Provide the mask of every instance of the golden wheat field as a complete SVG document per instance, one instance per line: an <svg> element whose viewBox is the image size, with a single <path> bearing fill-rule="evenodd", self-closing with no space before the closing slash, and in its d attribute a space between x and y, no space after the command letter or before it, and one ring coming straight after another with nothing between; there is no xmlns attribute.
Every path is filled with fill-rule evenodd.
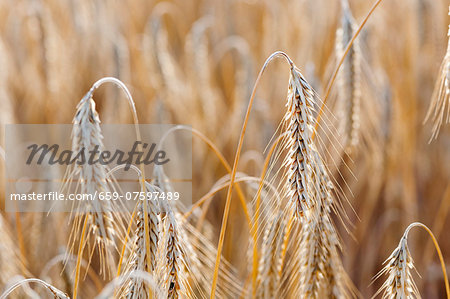
<svg viewBox="0 0 450 299"><path fill-rule="evenodd" d="M0 0L0 177L0 298L397 298L450 298L447 271L450 267L450 35L449 1L440 0L185 0L147 1L136 0ZM93 196L94 200L73 200L56 211L56 201L30 200L31 191L35 196ZM45 150L24 141L61 139L61 143ZM143 160L148 133L161 138L151 146L152 160ZM116 145L117 163L105 162ZM119 150L119 144L126 144L130 160L119 159L128 153ZM52 156L64 145L67 149L52 163ZM181 132L189 137L184 144Z"/></svg>

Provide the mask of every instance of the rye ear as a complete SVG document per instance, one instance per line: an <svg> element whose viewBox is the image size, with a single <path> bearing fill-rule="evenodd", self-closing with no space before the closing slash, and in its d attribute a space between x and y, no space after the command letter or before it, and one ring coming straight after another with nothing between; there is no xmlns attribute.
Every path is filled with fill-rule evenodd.
<svg viewBox="0 0 450 299"><path fill-rule="evenodd" d="M430 142L438 136L441 126L446 123L450 123L450 24L449 26L448 35L449 39L446 53L442 62L439 73L432 96L430 105L425 118L424 122L432 122L432 134L430 138ZM449 15L450 13L450 6L449 8Z"/></svg>

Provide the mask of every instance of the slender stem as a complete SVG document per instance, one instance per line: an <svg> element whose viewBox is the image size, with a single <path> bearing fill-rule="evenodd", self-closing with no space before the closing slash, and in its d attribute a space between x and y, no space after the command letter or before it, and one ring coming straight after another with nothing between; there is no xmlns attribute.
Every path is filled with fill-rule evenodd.
<svg viewBox="0 0 450 299"><path fill-rule="evenodd" d="M137 110L136 110L134 101L130 92L124 83L118 79L117 79L113 77L105 77L100 79L94 83L90 90L91 96L95 90L99 88L102 84L107 83L113 83L123 90L126 95L129 104L132 112L134 124L138 124Z"/></svg>
<svg viewBox="0 0 450 299"><path fill-rule="evenodd" d="M219 159L227 171L227 172L231 174L231 170L232 170L230 165L223 155L210 139L209 139L203 134L199 131L193 128L191 128L192 132L196 135L210 147ZM246 202L245 201L245 197L241 188L238 183L237 185L236 183L236 189L242 207L248 223L250 229L251 221L250 214L247 208Z"/></svg>
<svg viewBox="0 0 450 299"><path fill-rule="evenodd" d="M215 294L221 257L228 218L231 204L231 198L232 190L236 176L237 168L243 144L244 137L246 130L252 105L255 97L257 87L260 80L269 62L274 58L278 56L283 56L288 62L292 69L294 66L292 60L283 52L279 51L274 53L267 59L259 73L254 86L252 92L245 117L241 132L233 166L228 190L222 222L218 245L217 249L217 253L214 272L212 285L210 299L215 299Z"/></svg>
<svg viewBox="0 0 450 299"><path fill-rule="evenodd" d="M15 218L17 234L20 252L21 266L24 277L27 273L26 269L27 265L26 252L24 243L22 225L21 226L20 212L16 211L15 214ZM17 208L17 203L15 202L14 202L16 210Z"/></svg>
<svg viewBox="0 0 450 299"><path fill-rule="evenodd" d="M450 206L450 184L448 184L444 193L444 195L439 206L438 211L433 224L432 229L436 237L439 238L443 228L449 212ZM422 264L427 266L432 256L432 245L433 247L431 240L426 244L423 255L423 260Z"/></svg>
<svg viewBox="0 0 450 299"><path fill-rule="evenodd" d="M198 137L210 147L216 155L224 167L227 171L231 175L232 170L230 165L223 155L220 151L211 140L199 131L191 127L183 126L177 126L171 130L179 129L183 129L188 130ZM239 199L247 221L250 232L252 229L252 221L247 206L243 192L239 184L235 184ZM209 192L209 193L205 195L193 205L189 211L184 214L183 218L187 219L197 207L201 206L207 200L217 192L223 188L219 188L213 192ZM257 236L255 233L253 236L253 241L256 245L257 241ZM224 188L229 185L227 184L222 187ZM206 211L203 212L206 213Z"/></svg>
<svg viewBox="0 0 450 299"><path fill-rule="evenodd" d="M315 129L313 132L312 138L314 139L320 121L327 101L329 97L332 87L335 82L338 73L351 47L371 15L381 2L383 0L377 0L372 7L359 27L348 44L334 72L332 77L327 86L324 99L321 106L316 120Z"/></svg>
<svg viewBox="0 0 450 299"><path fill-rule="evenodd" d="M147 265L151 265L150 254L150 243L149 230L148 232L149 227L148 226L149 222L148 215L147 210L148 212L147 200L144 200L143 204L144 214L144 232L145 238L144 236L146 251L146 255ZM148 298L152 298L151 290L149 287L148 292ZM145 192L145 179L142 183L144 187L141 192Z"/></svg>
<svg viewBox="0 0 450 299"><path fill-rule="evenodd" d="M129 223L127 229L121 252L118 264L117 275L118 276L120 276L122 263L123 261L124 256L128 238L129 235L131 230L132 224L136 215L137 205L136 205L129 221Z"/></svg>
<svg viewBox="0 0 450 299"><path fill-rule="evenodd" d="M123 82L113 77L104 77L95 82L89 91L90 95L93 96L94 91L98 88L105 83L111 83L115 84L124 91L131 110L133 116L133 120L136 132L137 142L142 140L139 128L139 123L138 119L137 112L134 101L130 92L126 86ZM144 167L142 163L140 166L142 177L141 183L143 188L145 189L145 176ZM138 145L138 150L142 151L142 145L140 142Z"/></svg>
<svg viewBox="0 0 450 299"><path fill-rule="evenodd" d="M186 126L182 125L179 125L166 132L166 136L170 131L178 130L187 130L191 132L198 137L210 147L216 155L227 172L231 174L231 166L220 151L209 138L199 131L191 127ZM238 184L236 184L236 190L238 194L240 201L242 207L248 223L249 229L251 229L251 220L249 212L247 208L245 197L242 190ZM187 218L192 212L194 208L198 207L196 203L191 209L191 210L184 214L184 218Z"/></svg>
<svg viewBox="0 0 450 299"><path fill-rule="evenodd" d="M190 217L195 210L196 209L202 206L206 203L208 199L211 199L213 195L229 186L229 182L228 181L216 187L215 188L210 190L209 192L205 194L198 200L197 200L195 204L193 204L189 211L183 214L183 218L184 220ZM235 184L238 185L237 183L246 181L249 180L245 178L235 179ZM251 225L251 223L248 224Z"/></svg>
<svg viewBox="0 0 450 299"><path fill-rule="evenodd" d="M222 184L217 186L204 195L194 204L190 210L183 215L184 220L188 218L192 214L195 209L205 204L213 195L229 186L229 181L227 181ZM249 181L260 183L260 178L252 177L240 177L242 178L237 178L235 181L235 185L238 186L237 182L238 183L243 182L251 182ZM268 185L269 183L265 181L264 180L263 184ZM276 189L272 186L272 190L276 193Z"/></svg>
<svg viewBox="0 0 450 299"><path fill-rule="evenodd" d="M81 265L82 253L84 245L84 241L86 230L88 220L88 216L86 214L84 221L79 247L78 251L76 267L75 279L74 286L73 295L73 299L76 299L77 297L78 288L80 276L80 269Z"/></svg>

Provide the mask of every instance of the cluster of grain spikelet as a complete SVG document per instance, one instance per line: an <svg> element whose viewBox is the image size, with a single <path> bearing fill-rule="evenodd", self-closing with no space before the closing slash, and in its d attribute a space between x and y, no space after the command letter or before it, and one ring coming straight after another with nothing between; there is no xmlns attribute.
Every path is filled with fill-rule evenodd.
<svg viewBox="0 0 450 299"><path fill-rule="evenodd" d="M284 120L287 134L284 140L284 147L288 149L288 153L283 162L284 167L287 169L286 176L285 197L290 200L290 205L295 208L296 217L300 218L304 216L304 212L315 205L317 192L314 192L317 185L314 179L318 177L313 175L314 170L312 167L314 164L312 135L314 130L313 125L314 121L312 117L313 91L309 85L296 68L292 68L289 81L288 95L286 104L287 110Z"/></svg>
<svg viewBox="0 0 450 299"><path fill-rule="evenodd" d="M163 221L164 225L163 238L160 250L161 254L158 258L160 265L158 266L160 273L160 285L162 285L167 298L171 298L187 297L190 290L187 280L188 260L183 244L181 243L180 230L179 226L175 217L174 208L171 203L164 200L160 202L161 209L161 213L163 213ZM172 191L172 188L167 178L161 168L156 168L156 185L164 192Z"/></svg>
<svg viewBox="0 0 450 299"><path fill-rule="evenodd" d="M97 197L93 200L88 202L81 201L72 213L75 218L71 237L72 251L77 240L81 243L82 252L87 249L92 250L98 248L102 273L105 275L114 271L115 266L113 260L113 256L115 248L115 238L120 230L120 226L118 222L114 220L115 208L110 201L100 201ZM72 153L76 154L80 152L84 155L84 161L88 161L89 157L89 151L92 151L97 145L100 152L103 148L103 136L100 127L100 120L97 112L95 108L95 103L92 98L92 93L90 90L82 99L78 105L76 113L73 120L72 141ZM67 168L62 191L70 193L88 194L94 197L101 192L107 192L115 190L112 180L107 176L108 170L107 166L97 163L92 164L88 163L79 164L74 162ZM91 248L91 241L95 242ZM89 251L89 256L93 253ZM72 184L75 184L74 190Z"/></svg>
<svg viewBox="0 0 450 299"><path fill-rule="evenodd" d="M346 5L340 23L337 18L339 1L295 1L288 6L282 1L238 1L229 5L219 1L167 2L117 1L106 5L98 1L42 1L4 1L1 6L0 77L1 118L4 123L25 122L66 122L72 115L70 99L80 100L80 86L85 86L101 74L113 74L133 86L142 119L147 122L190 123L208 136L214 136L216 147L224 153L225 160L231 159L247 96L241 90L252 87L234 73L249 61L258 61L275 45L285 49L316 70L317 86L325 86L324 66L334 58L333 45L339 60L355 30L355 23ZM443 148L419 146L423 134L419 122L423 121L421 105L428 102L434 74L423 68L437 53L436 37L448 29L439 11L449 5L442 0L384 1L367 23L370 27L363 41L358 36L339 72L334 91L339 94L337 109L331 108L342 128L341 143L352 153L355 145L367 145L365 137L374 139L375 131L366 129L369 116L383 114L388 121L375 128L384 127L386 143L380 143L378 154L358 148L358 156L354 157L355 184L346 172L333 191L331 180L337 176L326 153L334 144L322 147L319 138L329 139L331 134L313 131L317 114L311 88L295 75L292 82L288 120L290 134L285 143L288 150L285 196L290 202L289 215L266 206L259 219L270 224L267 230L258 232L264 237L254 246L260 246L257 297L326 297L330 294L346 297L343 285L345 278L340 259L340 243L346 244L346 266L365 296L372 291L365 286L374 271L374 262L390 239L383 229L394 211L399 211L399 222L405 221L419 209L424 208L423 221L435 220L435 204L420 205L425 197L438 195L440 188L448 182L447 151ZM195 213L182 221L182 213L173 206L170 220L166 213L158 214L152 202L137 207L129 238L124 275L141 271L153 274L164 292L172 295L205 297L212 282L218 221L207 221L221 217L221 193L200 209L206 221L197 221ZM92 270L98 270L98 255L105 257L101 265L113 270L115 264L108 261L118 232L112 206L93 204L84 211L77 209L73 237L83 243L84 258L93 257ZM258 172L264 154L256 151L266 142L283 111L277 102L264 99L278 97L281 76L274 72L271 83L260 88L252 121L245 142L251 150L241 155L256 157L250 164L240 161L238 172ZM24 220L25 256L31 275L39 275L39 269L66 243L67 233L61 228L49 231L60 218L54 215L21 214L16 220ZM232 264L245 270L238 273L223 273L225 262L220 267L217 297L246 297L236 290L243 285L248 289L248 269L239 237L253 242L241 228L242 220L233 194L232 216L225 241L224 257L233 256ZM335 194L343 181L350 184L346 196L352 191L362 222L355 223L357 242L340 240L334 224ZM433 125L433 139L449 117L449 43L427 118ZM193 156L199 162L193 170L196 195L209 187L223 169L204 147ZM0 255L0 289L8 278L20 272L15 235L2 236ZM393 100L385 111L377 112L369 98L364 58L370 58L372 73L382 70L389 82L384 88L376 89L377 100L392 93ZM97 107L103 120L122 123L128 114L109 102L111 91L105 90L104 102ZM129 298L147 297L151 286L145 279L130 274L126 293ZM93 181L104 176L105 170L100 169L72 169L71 178L98 190L112 186L86 182L84 175L92 175ZM71 291L71 283L56 268L50 279L59 286L66 283L65 290ZM6 230L21 235L12 215L4 215ZM89 278L82 284L84 297L93 297L94 286ZM361 21L368 4L349 1L359 8L354 14L356 20ZM95 109L88 99L79 117L90 118L88 111ZM295 235L287 228L290 215L296 213ZM286 240L297 245L284 256ZM435 279L426 279L426 291L434 289ZM202 292L183 290L183 281ZM332 45L336 27L341 26L336 44ZM366 41L375 46L373 52L362 47ZM86 234L82 235L84 219L88 221ZM248 53L242 54L242 45L248 45ZM398 18L397 11L403 11L405 18ZM191 282L197 276L199 287ZM265 200L271 195L262 193L261 197ZM305 72L310 83L314 77ZM69 263L64 273L71 272ZM373 239L381 245L372 246ZM109 114L115 110L119 117Z"/></svg>
<svg viewBox="0 0 450 299"><path fill-rule="evenodd" d="M288 153L283 162L286 172L285 196L288 200L296 217L301 224L297 250L298 260L291 269L294 274L297 270L302 275L295 275L296 282L290 282L295 286L294 294L299 297L318 298L340 297L347 298L352 296L351 284L345 272L339 255L340 243L338 235L331 218L331 211L337 212L337 204L333 194L333 185L321 157L313 140L314 122L313 114L316 103L314 91L297 68L292 66L287 101L287 112L284 119L286 135L283 145L288 148Z"/></svg>
<svg viewBox="0 0 450 299"><path fill-rule="evenodd" d="M151 273L155 273L157 259L156 259L158 244L160 237L160 221L158 215L158 209L157 202L153 200L147 200L147 203L139 202L137 207L136 226L134 245L131 249L130 259L127 263L127 268L125 271L128 275L134 271L141 271ZM128 283L123 293L129 299L147 298L148 293L154 293L155 290L149 290L148 287L142 279L136 278L131 278ZM151 192L156 189L151 184L147 182L145 192ZM148 257L147 252L147 242L149 242L148 247L150 254ZM145 219L147 216L147 230L145 227ZM148 214L146 217L144 213ZM148 238L145 237L147 233Z"/></svg>
<svg viewBox="0 0 450 299"><path fill-rule="evenodd" d="M426 121L430 120L433 123L432 134L430 141L434 139L438 136L440 128L443 123L450 123L450 27L449 25L448 35L449 39L446 53L443 60L440 68L438 80L436 81L436 85L433 93L431 102L425 120ZM449 8L449 15L450 13L450 6Z"/></svg>
<svg viewBox="0 0 450 299"><path fill-rule="evenodd" d="M183 297L183 294L186 294L186 286L184 274L182 268L185 267L185 254L180 245L177 225L173 213L167 213L165 221L165 230L166 234L165 247L165 266L164 268L166 272L165 278L163 283L167 292L167 298L176 298Z"/></svg>
<svg viewBox="0 0 450 299"><path fill-rule="evenodd" d="M154 298L173 298L186 297L188 288L186 277L186 272L188 268L186 253L183 245L180 241L180 230L171 203L164 200L151 199L138 203L137 209L135 237L133 243L130 247L130 256L126 264L125 277L128 276L127 283L121 291L122 296L131 299ZM163 176L162 172L155 170L157 178L155 186L145 182L146 192L165 191L169 188L168 183ZM158 283L160 289L152 289L146 284L144 280L137 277L130 277L136 271L142 271L151 274Z"/></svg>
<svg viewBox="0 0 450 299"><path fill-rule="evenodd" d="M299 263L303 270L298 289L299 293L312 298L323 298L327 297L340 298L348 298L352 296L351 283L343 267L339 252L341 248L339 238L331 216L333 201L331 189L332 185L327 176L322 163L316 160L319 166L320 171L317 175L321 177L320 188L320 196L316 206L306 213L312 215L303 219L300 234L299 257Z"/></svg>
<svg viewBox="0 0 450 299"><path fill-rule="evenodd" d="M295 214L298 219L316 217L320 209L320 205L328 201L334 206L334 202L330 197L330 190L333 186L325 166L314 142L313 137L315 131L313 114L316 103L314 91L297 68L293 67L291 70L287 100L287 110L284 120L285 130L286 134L283 141L283 146L289 150L282 164L286 170L284 192L284 197L288 198L291 206L295 209Z"/></svg>
<svg viewBox="0 0 450 299"><path fill-rule="evenodd" d="M164 200L149 200L147 207L149 249L147 249L144 227L145 219L139 211L143 209L144 204L139 204L138 209L135 239L130 248L130 255L126 265L124 276L127 277L127 283L120 293L125 298L195 298L199 296L205 296L209 291L214 263L215 250L213 246L200 232L181 217L178 211L180 203L175 203ZM224 297L230 294L239 295L242 291L240 284L235 279L235 275L222 268L220 276L223 282L218 291L218 295ZM155 167L155 185L146 183L147 191L171 192L173 189L168 179L160 167ZM131 277L135 271L144 271L150 273L158 285L158 289L151 289L140 277ZM151 252L147 260L147 250ZM228 264L227 268L231 269Z"/></svg>
<svg viewBox="0 0 450 299"><path fill-rule="evenodd" d="M259 287L257 290L257 298L274 298L276 295L280 284L281 276L281 248L284 237L286 222L284 215L280 213L275 216L270 228L266 229L262 245L262 252L259 263L258 277Z"/></svg>
<svg viewBox="0 0 450 299"><path fill-rule="evenodd" d="M375 297L383 291L382 298L420 298L420 295L412 276L411 270L414 269L413 261L408 248L407 241L407 235L409 230L408 226L398 245L393 252L385 262L385 266L376 277L377 278L384 274L389 276L382 286L374 296Z"/></svg>
<svg viewBox="0 0 450 299"><path fill-rule="evenodd" d="M128 247L129 253L123 276L126 282L118 293L122 297L133 299L144 298L195 298L209 293L214 263L215 250L212 244L194 227L181 217L179 210L181 206L181 202L172 202L164 200L148 200L146 206L143 202L138 204L137 209L135 236ZM223 282L218 289L218 296L223 297L232 294L236 296L245 293L228 263L225 269L221 269L219 276ZM146 192L174 192L173 188L168 178L161 167L155 167L154 172L155 179L154 186L146 181ZM136 273L148 272L159 287L152 286L137 274ZM145 218L145 207L148 211ZM145 230L146 220L148 225Z"/></svg>
<svg viewBox="0 0 450 299"><path fill-rule="evenodd" d="M335 49L335 59L328 65L334 68L336 63L343 62L336 76L336 86L331 89L330 94L331 100L329 104L330 110L326 108L323 119L326 120L318 134L325 133L327 146L321 145L323 149L327 149L330 160L343 166L339 170L343 176L351 169L356 177L362 177L357 172L364 168L367 163L370 168L372 160L377 160L378 168L385 143L386 128L389 124L389 116L386 110L388 100L379 95L382 86L384 71L376 68L373 64L370 51L365 47L365 41L371 34L363 31L354 41L353 37L359 30L347 0L341 0L341 12L340 25L336 32ZM359 168L351 167L357 159ZM361 41L363 33L366 38ZM340 159L342 163L337 163Z"/></svg>
<svg viewBox="0 0 450 299"><path fill-rule="evenodd" d="M339 105L338 110L342 117L339 118L341 124L340 131L344 139L342 143L346 150L350 153L358 145L359 141L361 98L361 81L362 77L361 62L361 51L358 38L356 39L351 47L344 61L338 77L338 101ZM355 33L357 27L349 8L347 0L341 0L342 9L341 26L338 30L336 35L336 58L340 59L343 55L347 45Z"/></svg>

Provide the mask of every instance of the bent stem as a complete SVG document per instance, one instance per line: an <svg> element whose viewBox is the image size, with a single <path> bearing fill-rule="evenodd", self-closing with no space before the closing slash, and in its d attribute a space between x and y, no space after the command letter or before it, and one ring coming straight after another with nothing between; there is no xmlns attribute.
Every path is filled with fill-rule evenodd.
<svg viewBox="0 0 450 299"><path fill-rule="evenodd" d="M442 231L449 212L450 206L450 183L446 188L444 195L439 206L438 211L433 224L432 229L436 237L438 238ZM423 260L422 264L427 265L432 257L432 245L433 247L431 240L426 244L423 255Z"/></svg>
<svg viewBox="0 0 450 299"><path fill-rule="evenodd" d="M32 282L38 283L42 285L53 294L55 298L69 298L65 293L55 287L44 281L36 278L31 278L29 279L25 279L18 282L13 285L3 293L0 297L0 299L5 299L17 288L22 285L27 283Z"/></svg>
<svg viewBox="0 0 450 299"><path fill-rule="evenodd" d="M223 155L210 139L209 139L203 134L199 131L191 127L191 131L196 135L210 147L219 159L222 164L230 175L232 170L230 164L228 163ZM251 228L251 220L250 215L247 208L244 195L242 190L238 183L236 186L236 190L238 194L239 199L248 223L249 227L250 230Z"/></svg>
<svg viewBox="0 0 450 299"><path fill-rule="evenodd" d="M212 285L210 299L214 299L217 283L219 269L224 240L225 233L230 209L231 203L231 198L232 190L236 176L237 168L243 144L244 137L246 130L249 118L250 113L256 92L256 89L261 78L269 62L274 58L278 56L283 56L287 60L290 65L291 69L295 66L292 61L285 52L278 51L270 55L267 59L259 73L252 91L241 132L233 166L228 190L226 200L220 233L214 272Z"/></svg>
<svg viewBox="0 0 450 299"><path fill-rule="evenodd" d="M414 227L419 226L423 228L427 231L431 238L433 242L437 252L440 262L444 278L444 280L446 291L447 298L450 298L450 289L448 279L445 262L444 261L443 256L438 243L434 235L430 229L425 225L419 222L415 222L411 224L410 224L405 231L404 235L406 239L410 230Z"/></svg>
<svg viewBox="0 0 450 299"><path fill-rule="evenodd" d="M142 140L139 128L139 123L138 119L137 112L134 101L130 92L124 83L116 78L112 77L104 77L95 82L92 86L88 93L90 99L93 95L94 91L99 88L102 84L107 83L112 83L116 85L123 90L125 94L131 110L133 116L133 120L135 128L137 141L142 141ZM143 165L141 163L140 167L141 175L141 179L140 181L142 190L145 190L145 170ZM77 267L75 281L74 294L73 298L76 299L77 288L79 279L79 261L77 261ZM145 231L145 239L148 263L149 259L150 248L149 247L149 237L147 231ZM129 225L127 233L124 240L124 244L126 245L131 225ZM147 217L144 217L144 229L146 230L148 225L148 221ZM125 251L123 247L120 257L120 261L122 261ZM138 150L142 151L142 143L138 143ZM134 216L134 212L131 218L130 223L132 223ZM144 209L146 209L147 204L144 200ZM87 223L85 218L85 222L83 232L85 231L86 223ZM78 259L82 258L80 252L78 254ZM120 272L120 264L118 270Z"/></svg>
<svg viewBox="0 0 450 299"><path fill-rule="evenodd" d="M205 205L210 202L209 200L211 199L213 195L229 186L229 179L225 182L217 186L204 195L194 204L190 210L183 215L183 220L185 220L190 217L195 209ZM260 178L248 176L244 177L242 177L235 180L235 185L238 186L240 182L255 182L260 183ZM263 182L263 184L269 185L268 182ZM205 211L202 212L205 213Z"/></svg>

